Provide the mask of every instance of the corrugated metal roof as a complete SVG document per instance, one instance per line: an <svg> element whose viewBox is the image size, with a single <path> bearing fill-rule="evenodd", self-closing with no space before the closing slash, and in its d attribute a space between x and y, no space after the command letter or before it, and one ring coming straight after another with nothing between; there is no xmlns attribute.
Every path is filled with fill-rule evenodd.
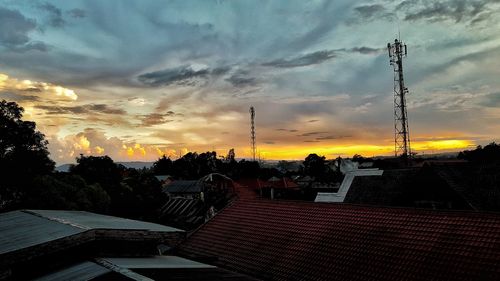
<svg viewBox="0 0 500 281"><path fill-rule="evenodd" d="M49 274L33 280L40 281L64 281L68 280L77 281L83 281L92 280L97 277L105 274L111 272L111 270L92 262L86 261Z"/></svg>
<svg viewBox="0 0 500 281"><path fill-rule="evenodd" d="M132 269L136 269L140 268L144 269L148 268L163 269L169 269L192 268L217 268L214 266L205 264L197 262L176 256L152 256L154 257L138 258L101 258L107 261L120 267Z"/></svg>
<svg viewBox="0 0 500 281"><path fill-rule="evenodd" d="M192 193L201 192L202 190L202 184L200 184L198 180L176 180L165 186L164 191L171 193Z"/></svg>
<svg viewBox="0 0 500 281"><path fill-rule="evenodd" d="M116 217L103 215L81 211L37 210L27 210L26 212L32 213L63 224L69 225L83 229L102 229L143 230L167 232L180 232L181 230L171 227L152 223Z"/></svg>
<svg viewBox="0 0 500 281"><path fill-rule="evenodd" d="M11 212L0 214L0 254L10 252L55 240L76 234L84 232L83 229L49 220L45 218L21 211L14 211Z"/></svg>
<svg viewBox="0 0 500 281"><path fill-rule="evenodd" d="M163 181L168 179L172 177L169 175L158 175L154 177L156 178L156 179L160 181Z"/></svg>
<svg viewBox="0 0 500 281"><path fill-rule="evenodd" d="M28 210L14 211L0 214L0 255L7 253L42 244L85 232L92 229L140 230L162 232L183 232L183 230L167 226L145 222L79 211Z"/></svg>

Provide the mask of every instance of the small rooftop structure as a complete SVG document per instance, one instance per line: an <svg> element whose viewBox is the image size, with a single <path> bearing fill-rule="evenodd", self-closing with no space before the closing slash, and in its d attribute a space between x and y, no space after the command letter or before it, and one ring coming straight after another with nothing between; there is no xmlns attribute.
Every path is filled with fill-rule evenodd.
<svg viewBox="0 0 500 281"><path fill-rule="evenodd" d="M355 177L370 176L380 176L383 174L383 170L375 169L355 169L350 171L346 173L338 191L332 193L322 192L318 192L316 197L315 202L344 202L346 196L350 188Z"/></svg>

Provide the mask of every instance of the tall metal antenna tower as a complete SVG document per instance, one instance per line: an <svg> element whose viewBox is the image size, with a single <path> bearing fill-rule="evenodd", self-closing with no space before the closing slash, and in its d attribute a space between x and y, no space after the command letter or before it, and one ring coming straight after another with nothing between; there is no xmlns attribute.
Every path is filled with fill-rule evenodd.
<svg viewBox="0 0 500 281"><path fill-rule="evenodd" d="M256 161L256 153L255 128L255 111L253 106L251 106L249 112L250 112L251 122L251 139L252 151L253 161Z"/></svg>
<svg viewBox="0 0 500 281"><path fill-rule="evenodd" d="M390 59L390 65L392 65L394 69L394 110L395 144L395 155L396 157L400 156L405 159L409 159L411 156L410 140L408 124L408 119L406 103L406 95L408 91L404 84L403 69L403 57L407 57L407 46L397 39L396 38L393 44L389 43L387 44L388 52Z"/></svg>

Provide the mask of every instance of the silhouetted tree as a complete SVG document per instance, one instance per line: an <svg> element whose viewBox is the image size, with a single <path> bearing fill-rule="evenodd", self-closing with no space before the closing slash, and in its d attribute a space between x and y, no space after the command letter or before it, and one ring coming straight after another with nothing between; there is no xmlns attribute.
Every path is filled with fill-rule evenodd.
<svg viewBox="0 0 500 281"><path fill-rule="evenodd" d="M305 159L303 162L304 169L304 173L307 175L314 177L319 180L323 180L326 176L327 170L326 164L324 156L319 156L316 154L309 154Z"/></svg>
<svg viewBox="0 0 500 281"><path fill-rule="evenodd" d="M128 217L144 220L152 221L156 221L158 217L158 210L164 205L167 200L167 196L162 191L160 182L155 178L153 173L145 170L140 171L133 169L128 169L128 176L123 179L122 184L127 186L131 191L133 196L133 200L127 203L129 208Z"/></svg>
<svg viewBox="0 0 500 281"><path fill-rule="evenodd" d="M168 175L172 174L173 170L173 164L172 160L168 157L168 159L164 154L163 156L153 163L152 169L154 174L159 175Z"/></svg>
<svg viewBox="0 0 500 281"><path fill-rule="evenodd" d="M256 161L247 161L243 158L238 164L238 177L241 178L255 178L259 177L260 173L260 166L258 162Z"/></svg>
<svg viewBox="0 0 500 281"><path fill-rule="evenodd" d="M471 151L467 150L463 151L458 154L458 159L462 159L478 164L487 164L500 163L500 145L493 142L483 147L479 145L476 149Z"/></svg>
<svg viewBox="0 0 500 281"><path fill-rule="evenodd" d="M111 198L111 205L110 210L113 215L127 216L130 214L129 205L133 198L132 189L128 186L122 183L123 175L125 172L125 167L121 165L117 165L109 156L84 156L82 155L76 159L78 165L72 165L70 168L70 173L81 176L89 184L98 183L108 193Z"/></svg>
<svg viewBox="0 0 500 281"><path fill-rule="evenodd" d="M54 170L55 163L48 157L47 142L41 132L37 131L35 122L27 121L23 121L22 118L24 109L14 102L8 102L3 99L0 103L0 171L4 176L0 182L0 209L4 209L21 202L28 192L27 188L31 186L31 183L36 176L50 173Z"/></svg>
<svg viewBox="0 0 500 281"><path fill-rule="evenodd" d="M107 213L110 203L110 197L102 188L98 183L89 185L78 175L56 174L54 175L45 175L36 177L33 182L33 186L29 197L24 201L22 205L29 208L46 209L82 210L101 213Z"/></svg>

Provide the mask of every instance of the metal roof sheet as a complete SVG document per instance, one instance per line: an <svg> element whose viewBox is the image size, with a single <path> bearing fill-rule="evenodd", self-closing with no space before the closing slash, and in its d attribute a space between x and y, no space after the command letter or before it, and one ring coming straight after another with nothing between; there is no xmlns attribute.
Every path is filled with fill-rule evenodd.
<svg viewBox="0 0 500 281"><path fill-rule="evenodd" d="M176 256L152 256L154 257L138 258L102 258L105 260L120 267L132 269L137 269L141 268L144 269L149 268L160 269L166 269L207 268L217 268L214 266L197 262L187 259Z"/></svg>
<svg viewBox="0 0 500 281"><path fill-rule="evenodd" d="M102 266L92 262L87 261L80 263L46 275L34 280L39 281L64 281L68 280L77 281L83 281L92 280L97 277L106 274L112 271Z"/></svg>
<svg viewBox="0 0 500 281"><path fill-rule="evenodd" d="M21 211L13 211L1 214L0 215L0 254L10 252L55 240L83 232L84 230L73 226L52 221L45 218Z"/></svg>
<svg viewBox="0 0 500 281"><path fill-rule="evenodd" d="M200 184L198 180L176 180L167 185L164 189L166 192L173 193L192 193L201 192L202 190L202 184Z"/></svg>
<svg viewBox="0 0 500 281"><path fill-rule="evenodd" d="M182 230L167 226L157 224L134 220L110 216L103 215L81 211L39 210L28 210L26 211L49 219L50 220L58 222L62 224L69 225L83 229L108 229L131 230L143 230L167 232L181 232Z"/></svg>
<svg viewBox="0 0 500 281"><path fill-rule="evenodd" d="M160 181L163 181L168 179L172 177L169 175L158 175L154 177L156 178L156 179Z"/></svg>

